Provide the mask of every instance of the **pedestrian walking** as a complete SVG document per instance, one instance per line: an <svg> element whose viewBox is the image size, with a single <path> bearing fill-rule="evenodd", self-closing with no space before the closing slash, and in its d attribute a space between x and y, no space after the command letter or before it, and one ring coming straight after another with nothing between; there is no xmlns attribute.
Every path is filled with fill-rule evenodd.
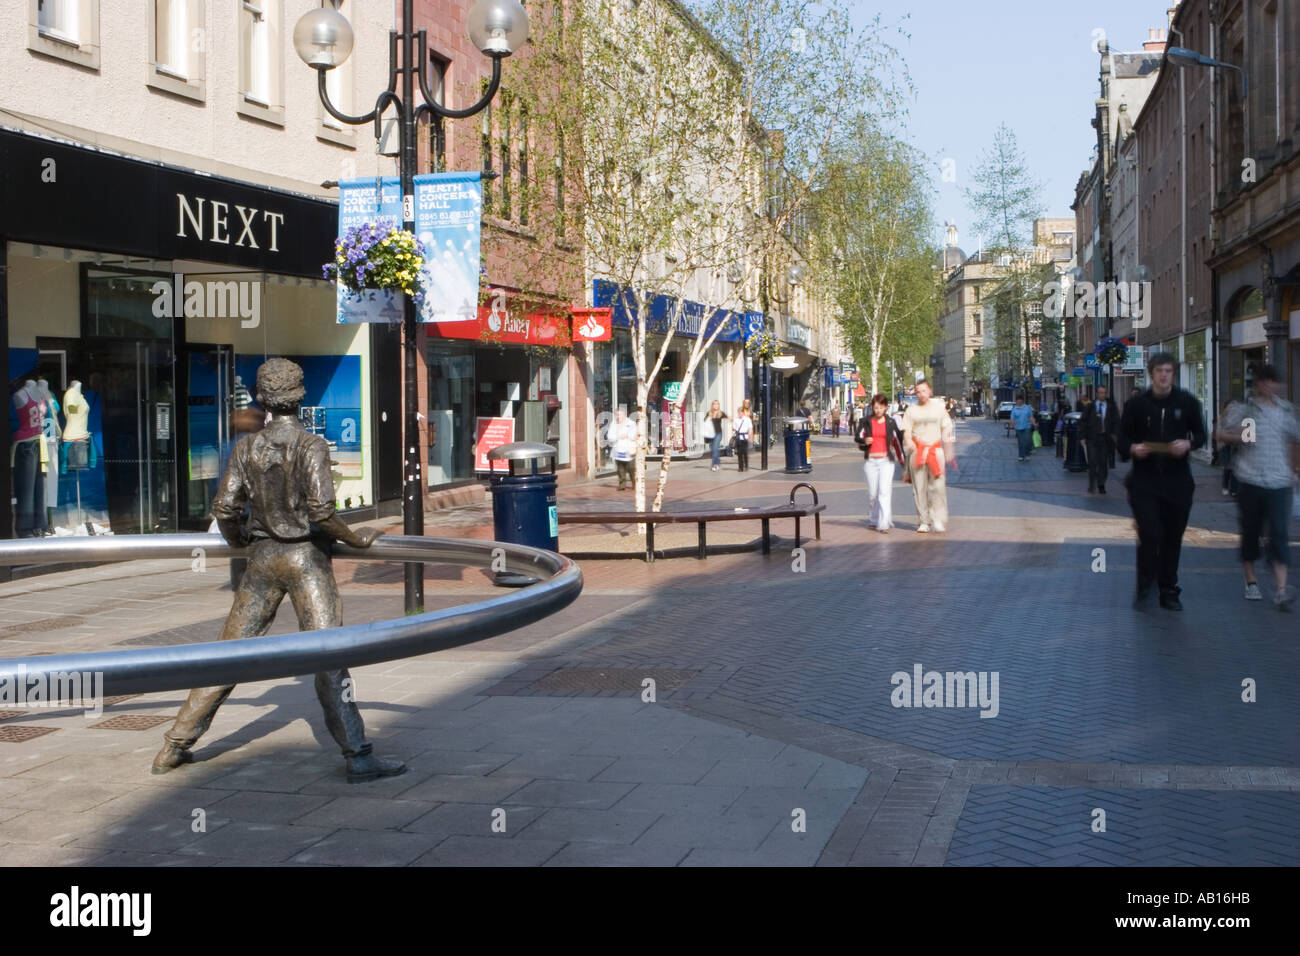
<svg viewBox="0 0 1300 956"><path fill-rule="evenodd" d="M748 471L748 451L754 429L750 399L745 399L736 416L734 428L736 447L736 455L739 472Z"/></svg>
<svg viewBox="0 0 1300 956"><path fill-rule="evenodd" d="M1222 468L1222 479L1221 492L1223 496L1235 496L1238 491L1238 483L1233 473L1232 464L1234 446L1230 441L1219 439L1221 443L1218 448L1219 455L1218 460ZM1232 411L1235 403L1228 401L1220 408L1219 419L1220 423L1224 422Z"/></svg>
<svg viewBox="0 0 1300 956"><path fill-rule="evenodd" d="M634 486L633 465L638 437L637 427L635 423L627 419L624 408L620 407L616 414L616 420L612 428L611 442L618 475L618 490L625 491L630 481Z"/></svg>
<svg viewBox="0 0 1300 956"><path fill-rule="evenodd" d="M1152 587L1158 585L1160 607L1181 612L1177 577L1182 538L1189 518L1195 487L1187 455L1207 442L1201 404L1189 393L1173 385L1177 359L1168 353L1156 352L1147 361L1151 387L1125 403L1116 443L1120 458L1134 462L1124 482L1138 531L1137 586L1134 607L1141 607Z"/></svg>
<svg viewBox="0 0 1300 956"><path fill-rule="evenodd" d="M1024 462L1033 452L1032 431L1037 424L1037 418L1032 409L1025 402L1023 395L1017 394L1015 398L1015 405L1010 414L1010 421L1018 442L1018 461Z"/></svg>
<svg viewBox="0 0 1300 956"><path fill-rule="evenodd" d="M724 429L724 423L728 416L721 409L719 400L714 400L705 418L703 426L703 437L708 441L711 453L711 470L717 472L720 468L720 444Z"/></svg>
<svg viewBox="0 0 1300 956"><path fill-rule="evenodd" d="M837 403L832 406L830 414L831 421L832 437L838 438L839 434L841 417L841 411Z"/></svg>
<svg viewBox="0 0 1300 956"><path fill-rule="evenodd" d="M1088 492L1106 493L1105 483L1118 429L1119 412L1109 400L1106 386L1098 386L1094 402L1088 405L1080 422L1081 436L1086 444L1089 473L1089 483Z"/></svg>
<svg viewBox="0 0 1300 956"><path fill-rule="evenodd" d="M1260 540L1262 531L1267 530L1268 542L1267 555L1273 567L1275 580L1274 604L1281 610L1289 610L1295 594L1295 588L1288 585L1289 551L1288 539L1300 428L1294 406L1280 397L1282 387L1275 369L1266 365L1256 368L1251 397L1231 406L1216 436L1234 448L1234 471L1238 485L1237 497L1241 539L1241 557L1245 579L1245 599L1261 601L1262 595L1255 575L1255 563L1261 555Z"/></svg>
<svg viewBox="0 0 1300 956"><path fill-rule="evenodd" d="M917 403L908 406L904 414L903 447L908 456L919 521L917 533L945 532L948 519L945 467L957 468L954 447L954 427L941 402L931 402L931 385L923 378L916 385Z"/></svg>
<svg viewBox="0 0 1300 956"><path fill-rule="evenodd" d="M893 526L891 505L895 462L904 463L901 434L893 419L887 414L888 398L882 394L876 394L871 401L871 415L860 420L855 439L864 452L864 474L867 481L869 526L881 533L888 533Z"/></svg>

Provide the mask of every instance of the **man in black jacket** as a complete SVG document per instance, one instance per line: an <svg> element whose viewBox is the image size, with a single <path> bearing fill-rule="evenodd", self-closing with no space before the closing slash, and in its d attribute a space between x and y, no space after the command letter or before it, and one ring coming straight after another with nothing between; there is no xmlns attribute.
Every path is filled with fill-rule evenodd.
<svg viewBox="0 0 1300 956"><path fill-rule="evenodd" d="M1108 398L1106 386L1098 386L1094 400L1086 409L1081 420L1081 436L1086 443L1089 471L1089 492L1097 491L1102 494L1106 493L1105 485L1110 461L1114 449L1119 420L1119 412Z"/></svg>
<svg viewBox="0 0 1300 956"><path fill-rule="evenodd" d="M1204 445L1207 439L1201 405L1191 394L1173 385L1177 360L1167 352L1153 353L1147 365L1152 387L1126 402L1119 428L1117 449L1121 459L1134 461L1125 482L1139 535L1136 607L1140 606L1156 583L1160 588L1160 607L1176 611L1183 610L1178 598L1177 574L1182 539L1193 500L1194 484L1188 459L1189 452Z"/></svg>

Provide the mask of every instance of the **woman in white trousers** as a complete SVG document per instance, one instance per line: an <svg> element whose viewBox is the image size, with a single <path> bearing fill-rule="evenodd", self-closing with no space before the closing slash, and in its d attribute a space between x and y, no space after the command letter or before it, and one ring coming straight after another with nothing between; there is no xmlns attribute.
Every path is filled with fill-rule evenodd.
<svg viewBox="0 0 1300 956"><path fill-rule="evenodd" d="M901 435L894 420L887 415L888 399L879 394L872 397L870 416L863 418L859 423L855 437L864 454L864 471L868 490L869 525L881 533L887 533L893 526L891 505L895 463L902 460Z"/></svg>

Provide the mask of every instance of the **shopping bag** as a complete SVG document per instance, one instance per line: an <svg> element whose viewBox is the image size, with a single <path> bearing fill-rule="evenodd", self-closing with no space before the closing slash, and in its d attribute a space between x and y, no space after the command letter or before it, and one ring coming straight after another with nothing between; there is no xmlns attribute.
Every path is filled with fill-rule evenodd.
<svg viewBox="0 0 1300 956"><path fill-rule="evenodd" d="M1042 447L1042 442L1041 433L1035 429L1032 433L1032 442L1033 448L1038 449Z"/></svg>

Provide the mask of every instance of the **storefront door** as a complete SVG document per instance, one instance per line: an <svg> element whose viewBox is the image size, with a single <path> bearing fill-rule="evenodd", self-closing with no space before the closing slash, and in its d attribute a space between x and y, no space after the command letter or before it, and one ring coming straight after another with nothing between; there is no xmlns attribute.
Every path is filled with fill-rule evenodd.
<svg viewBox="0 0 1300 956"><path fill-rule="evenodd" d="M220 477L237 436L231 432L231 411L234 404L234 359L232 346L227 345L186 346L183 351L187 374L186 438L179 467L183 497L181 526L188 530L206 530L211 521L210 512ZM242 383L243 394L248 395L247 383Z"/></svg>

